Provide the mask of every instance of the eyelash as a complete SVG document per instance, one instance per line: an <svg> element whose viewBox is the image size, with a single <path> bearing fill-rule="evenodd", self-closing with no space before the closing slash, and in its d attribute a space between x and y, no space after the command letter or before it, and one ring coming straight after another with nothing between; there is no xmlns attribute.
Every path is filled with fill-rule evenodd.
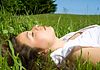
<svg viewBox="0 0 100 70"><path fill-rule="evenodd" d="M32 37L34 37L34 33L32 31Z"/></svg>

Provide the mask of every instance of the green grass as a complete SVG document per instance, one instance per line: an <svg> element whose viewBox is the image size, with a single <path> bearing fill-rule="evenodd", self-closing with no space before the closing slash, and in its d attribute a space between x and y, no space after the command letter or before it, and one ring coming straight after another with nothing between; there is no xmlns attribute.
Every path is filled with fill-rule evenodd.
<svg viewBox="0 0 100 70"><path fill-rule="evenodd" d="M16 16L17 15L12 16L12 15L4 11L5 12L0 12L0 44L5 43L7 40L9 44L9 46L11 50L12 51L11 56L14 62L14 65L9 67L7 61L7 56L6 54L4 58L1 54L0 52L0 70L22 70L23 68L22 64L20 60L20 58L18 58L18 54L16 57L14 54L14 50L11 48L13 47L10 41L9 42L9 38L17 35L22 32L27 30L31 30L32 26L37 25L35 24L41 25L45 25L54 27L56 34L59 37L61 37L66 34L70 32L78 30L86 26L94 24L99 24L100 26L100 15L86 15L88 16L84 15L78 15L62 14L48 14L36 15L32 15ZM70 65L67 63L67 65L65 64L61 66L60 70L64 70L64 68L66 68L65 70L67 69L72 70L71 68L75 69L76 70L100 70L100 66L99 62L96 66L93 66L93 64L87 61L83 62L79 59L77 59L75 63L76 64ZM45 60L39 56L37 57L39 57L35 62L35 66L36 70L58 70L58 69L55 64L54 64L49 56L48 56L46 60ZM0 51L2 51L1 49Z"/></svg>

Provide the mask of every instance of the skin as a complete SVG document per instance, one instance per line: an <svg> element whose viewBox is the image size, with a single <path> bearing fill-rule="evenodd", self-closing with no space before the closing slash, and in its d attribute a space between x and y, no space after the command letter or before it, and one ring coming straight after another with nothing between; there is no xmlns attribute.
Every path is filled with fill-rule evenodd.
<svg viewBox="0 0 100 70"><path fill-rule="evenodd" d="M31 29L33 30L23 32L16 37L16 38L21 44L25 44L31 47L32 48L37 48L41 49L41 51L46 53L50 50L53 51L64 46L65 42L61 40L57 37L56 36L54 30L51 26L47 27L48 26L35 26ZM89 46L80 46L83 47L82 50L82 55L83 59L87 60L89 58L91 62L93 62L95 64L100 61L100 48L92 48ZM78 48L74 48L73 53L69 54L72 56L70 58L74 60L76 56L77 57L80 56L81 50ZM79 33L76 34L72 37L69 39L72 40L79 36L81 34ZM95 53L96 50L96 55Z"/></svg>
<svg viewBox="0 0 100 70"><path fill-rule="evenodd" d="M84 60L88 60L92 62L94 64L98 63L99 61L100 63L100 48L83 48L81 49L83 50L78 50L71 54L71 56L72 54L71 59L73 58L73 60L74 60L80 56L81 55L81 51L82 51L82 57ZM75 57L76 57L76 58L75 59Z"/></svg>

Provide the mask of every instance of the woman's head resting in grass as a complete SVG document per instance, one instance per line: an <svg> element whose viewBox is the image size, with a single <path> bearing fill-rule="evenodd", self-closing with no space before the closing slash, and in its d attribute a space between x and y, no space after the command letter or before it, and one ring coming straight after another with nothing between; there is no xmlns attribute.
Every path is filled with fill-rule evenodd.
<svg viewBox="0 0 100 70"><path fill-rule="evenodd" d="M53 27L49 26L34 26L30 31L26 31L21 33L16 37L12 40L12 41L14 45L15 52L19 53L19 55L21 58L23 64L27 67L32 66L30 62L34 63L33 62L35 61L34 58L35 60L40 53L40 56L45 54L49 52L47 51L53 51L59 48L63 47L65 42L64 42L58 38L55 34ZM44 55L43 57L45 57ZM27 65L29 66L26 66Z"/></svg>
<svg viewBox="0 0 100 70"><path fill-rule="evenodd" d="M23 32L19 34L16 38L16 39L19 43L23 45L23 44L26 45L31 48L36 48L41 50L42 51L47 51L53 44L57 37L56 37L53 27L49 26L35 26L31 29L33 30Z"/></svg>
<svg viewBox="0 0 100 70"><path fill-rule="evenodd" d="M34 26L30 31L26 31L19 34L19 35L12 39L12 44L13 42L14 48L16 53L19 53L19 57L21 58L23 65L24 66L27 68L32 68L29 66L33 66L31 67L35 66L31 64L34 64L35 59L37 59L39 54L41 57L47 57L45 56L41 56L47 53L49 52L47 51L51 51L49 50L53 51L62 46L63 45L59 43L63 43L59 40L60 39L56 37L53 27L49 26Z"/></svg>

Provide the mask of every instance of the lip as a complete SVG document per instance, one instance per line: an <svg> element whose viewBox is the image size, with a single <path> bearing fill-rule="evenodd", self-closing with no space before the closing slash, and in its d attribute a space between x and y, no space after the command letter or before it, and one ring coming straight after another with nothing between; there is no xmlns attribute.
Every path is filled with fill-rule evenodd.
<svg viewBox="0 0 100 70"><path fill-rule="evenodd" d="M43 31L44 30L49 30L47 29L51 28L51 26L35 26L37 27L33 27L32 30L35 31L33 30L39 31L41 27Z"/></svg>

